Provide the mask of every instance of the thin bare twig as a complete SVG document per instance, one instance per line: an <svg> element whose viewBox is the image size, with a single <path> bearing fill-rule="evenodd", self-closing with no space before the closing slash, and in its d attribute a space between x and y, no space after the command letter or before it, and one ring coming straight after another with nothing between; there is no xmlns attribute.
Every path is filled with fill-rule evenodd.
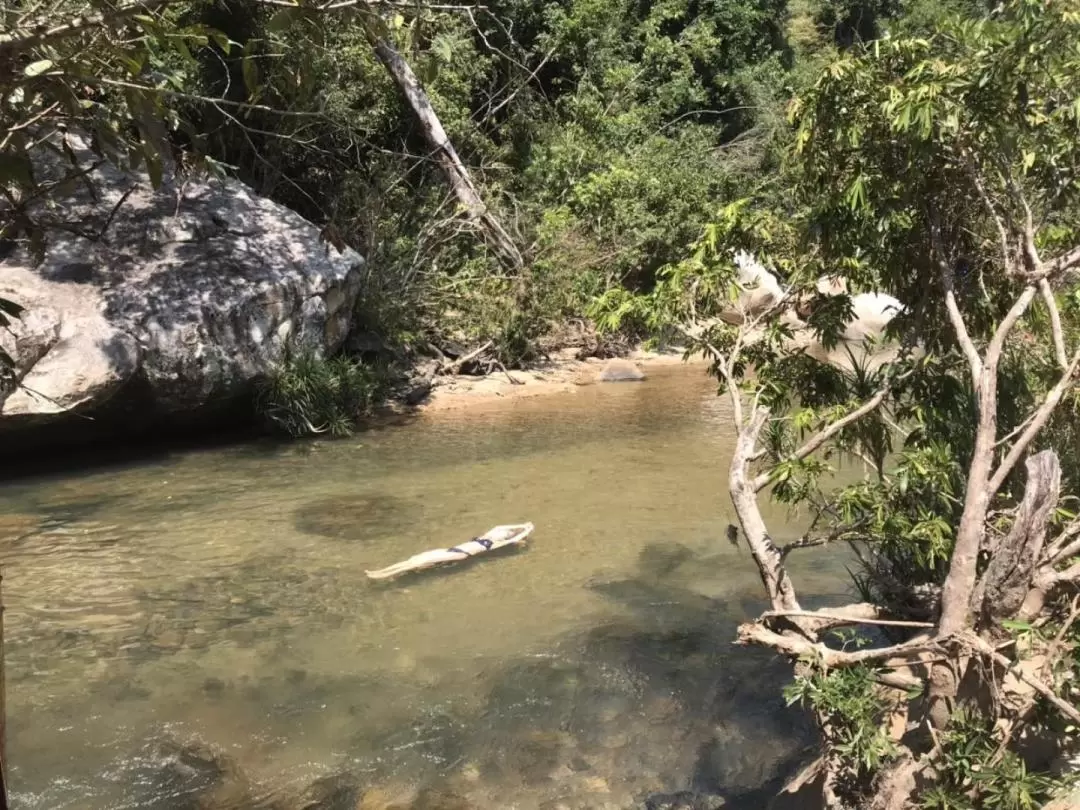
<svg viewBox="0 0 1080 810"><path fill-rule="evenodd" d="M940 229L936 216L931 215L929 232L934 251L937 255L940 279L943 289L947 313L959 345L968 363L974 389L978 390L983 368L983 363L977 348L969 333L955 295L952 270L949 264L942 240Z"/></svg>
<svg viewBox="0 0 1080 810"><path fill-rule="evenodd" d="M899 644L886 647L851 651L841 651L832 649L819 642L813 642L803 637L792 634L782 634L770 630L760 623L750 623L739 626L737 644L756 644L769 647L781 653L795 657L809 657L818 659L829 668L848 667L883 659L899 658L922 653L939 651L943 643L941 639L932 639L921 636Z"/></svg>
<svg viewBox="0 0 1080 810"><path fill-rule="evenodd" d="M1039 291L1049 314L1056 359L1060 368L1064 370L1068 368L1068 357L1065 345L1064 335L1058 305L1049 283L1045 278L1038 281Z"/></svg>
<svg viewBox="0 0 1080 810"><path fill-rule="evenodd" d="M986 641L973 635L964 639L975 649L993 660L1034 689L1065 716L1075 722L1080 724L1080 710L1061 698L1048 686L1039 679L1032 676L1017 667L1018 662L1011 661L1008 657L997 651Z"/></svg>
<svg viewBox="0 0 1080 810"><path fill-rule="evenodd" d="M1004 266L1007 272L1012 259L1007 232L1004 223L988 193L977 169L969 154L967 162L968 171L979 195L996 226L999 236L1000 247Z"/></svg>
<svg viewBox="0 0 1080 810"><path fill-rule="evenodd" d="M922 628L933 628L935 624L928 622L880 619L868 617L844 615L840 612L794 611L772 611L764 612L759 618L763 620L776 617L797 617L817 619L833 623L843 623Z"/></svg>
<svg viewBox="0 0 1080 810"><path fill-rule="evenodd" d="M891 385L886 385L881 388L868 400L861 406L847 415L833 422L813 436L798 449L784 458L782 462L798 461L806 458L817 450L842 430L880 407L891 389ZM753 482L754 491L759 491L768 485L771 480L771 470L758 475Z"/></svg>
<svg viewBox="0 0 1080 810"><path fill-rule="evenodd" d="M29 33L20 34L8 34L0 42L0 56L5 57L60 39L75 35L90 29L100 27L139 13L148 13L167 6L179 0L141 0L137 2L123 3L110 10L76 17L69 22L58 25L50 25L48 21L30 22L16 26L16 30L23 29Z"/></svg>

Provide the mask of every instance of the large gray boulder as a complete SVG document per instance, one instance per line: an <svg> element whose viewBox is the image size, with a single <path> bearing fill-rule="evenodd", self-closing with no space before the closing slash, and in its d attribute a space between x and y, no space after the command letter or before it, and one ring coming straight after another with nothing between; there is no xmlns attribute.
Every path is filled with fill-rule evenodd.
<svg viewBox="0 0 1080 810"><path fill-rule="evenodd" d="M335 351L345 340L362 278L364 260L352 250L339 251L322 240L319 229L295 213L232 180L169 178L155 191L147 179L101 163L55 205L33 212L47 226L44 260L38 263L25 247L0 246L0 297L15 301L27 310L10 334L0 332L0 345L14 358L20 387L0 400L0 431L9 436L46 425L136 421L147 424L194 418L250 396L253 382L280 361L287 345L322 353ZM99 161L76 141L76 155L88 170ZM54 160L38 167L41 174L71 171Z"/></svg>

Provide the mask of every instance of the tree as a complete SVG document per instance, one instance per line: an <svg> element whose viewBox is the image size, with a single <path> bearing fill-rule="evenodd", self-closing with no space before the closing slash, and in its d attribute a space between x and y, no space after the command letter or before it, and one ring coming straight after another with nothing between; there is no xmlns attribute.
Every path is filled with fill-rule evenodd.
<svg viewBox="0 0 1080 810"><path fill-rule="evenodd" d="M740 642L765 645L798 662L790 697L814 708L822 734L823 754L795 783L817 783L828 807L1037 807L1055 788L1021 738L1048 735L1058 751L1067 750L1080 720L1070 685L1079 674L1080 524L1062 500L1079 485L1072 458L1063 465L1046 441L1062 401L1074 394L1080 350L1076 340L1080 142L1080 13L1069 4L1009 0L984 17L941 20L927 37L884 38L840 56L792 107L794 138L788 156L794 192L779 210L747 203L726 208L722 220L708 228L690 259L666 270L661 287L647 299L610 298L616 317L640 316L656 327L674 325L707 356L731 399L737 440L729 472L729 493L772 609L739 629ZM853 289L885 290L907 305L889 328L907 350L886 367L844 373L788 350L793 302L822 341L831 344L850 317L850 296L818 294L816 279L843 274ZM845 541L857 556L860 603L819 611L804 609L785 563L790 553ZM752 249L789 284L785 299L738 329L715 323L734 275L732 248ZM810 511L807 535L779 546L757 503L765 492ZM864 460L868 475L855 485L830 490L827 473L838 453ZM829 638L841 626L876 627L889 638L872 642L865 633Z"/></svg>

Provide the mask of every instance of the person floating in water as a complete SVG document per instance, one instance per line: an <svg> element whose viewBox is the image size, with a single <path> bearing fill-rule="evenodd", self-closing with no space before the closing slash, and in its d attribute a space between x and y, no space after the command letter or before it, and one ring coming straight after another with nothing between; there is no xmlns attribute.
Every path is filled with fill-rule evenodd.
<svg viewBox="0 0 1080 810"><path fill-rule="evenodd" d="M472 538L472 539L466 543L446 549L447 552L456 552L464 554L471 557L478 553L490 550L493 545L493 541L482 536ZM470 546L477 543L481 548L470 551L461 546Z"/></svg>
<svg viewBox="0 0 1080 810"><path fill-rule="evenodd" d="M389 578L410 571L423 569L446 563L459 562L494 549L522 542L529 536L535 527L532 523L496 526L485 534L453 547L423 552L404 561L380 570L366 572L369 578L376 579Z"/></svg>

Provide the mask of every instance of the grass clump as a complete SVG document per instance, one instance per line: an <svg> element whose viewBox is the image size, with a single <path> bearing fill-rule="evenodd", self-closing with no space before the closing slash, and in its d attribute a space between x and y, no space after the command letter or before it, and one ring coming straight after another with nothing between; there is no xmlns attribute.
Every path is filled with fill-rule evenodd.
<svg viewBox="0 0 1080 810"><path fill-rule="evenodd" d="M386 377L380 370L344 356L324 358L310 351L298 352L289 351L271 373L258 385L255 408L271 429L296 437L327 433L335 438L352 435L360 419L370 414L386 393Z"/></svg>

